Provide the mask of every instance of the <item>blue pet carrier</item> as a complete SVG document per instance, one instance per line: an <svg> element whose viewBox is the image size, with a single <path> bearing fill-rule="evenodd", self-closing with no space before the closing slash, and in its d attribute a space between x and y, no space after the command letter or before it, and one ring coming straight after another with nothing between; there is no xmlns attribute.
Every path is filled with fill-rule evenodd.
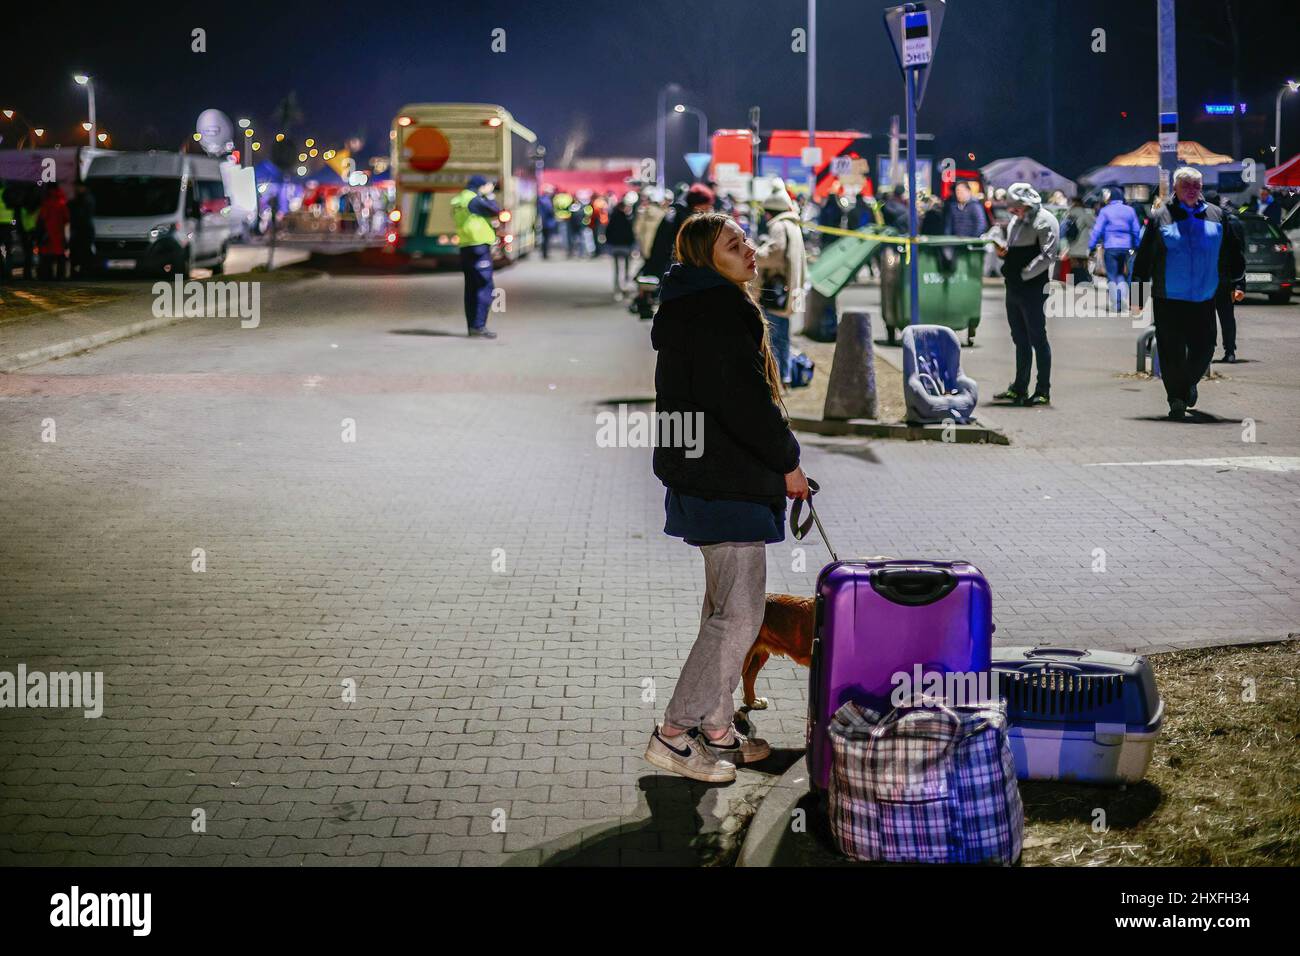
<svg viewBox="0 0 1300 956"><path fill-rule="evenodd" d="M1145 775L1162 724L1163 707L1152 670L1145 658L1131 654L1062 648L994 647L992 665L997 693L1006 699L1010 743L1019 778L1113 784L1138 782Z"/></svg>

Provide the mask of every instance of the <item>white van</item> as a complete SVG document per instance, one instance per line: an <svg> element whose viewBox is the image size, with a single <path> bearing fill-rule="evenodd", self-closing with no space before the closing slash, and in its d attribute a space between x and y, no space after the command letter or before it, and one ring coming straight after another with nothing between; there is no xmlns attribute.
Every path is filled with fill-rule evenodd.
<svg viewBox="0 0 1300 956"><path fill-rule="evenodd" d="M128 152L97 156L91 164L85 180L95 204L95 242L98 258L105 268L187 275L194 266L210 267L215 275L222 273L231 235L230 202L224 189L219 160L187 154L153 151L134 153Z"/></svg>

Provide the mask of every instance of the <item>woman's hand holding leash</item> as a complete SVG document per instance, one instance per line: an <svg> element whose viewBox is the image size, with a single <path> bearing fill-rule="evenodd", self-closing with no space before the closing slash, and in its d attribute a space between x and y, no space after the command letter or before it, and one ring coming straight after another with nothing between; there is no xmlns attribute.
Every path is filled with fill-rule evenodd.
<svg viewBox="0 0 1300 956"><path fill-rule="evenodd" d="M801 471L797 469L800 478L803 479L806 495L797 497L791 510L789 520L791 532L796 540L803 540L814 523L815 524L833 560L838 561L838 557L829 541L813 506L813 494L820 490L818 483L814 480L803 476ZM800 517L805 499L809 512L808 519L800 523ZM787 475L787 488L792 478Z"/></svg>
<svg viewBox="0 0 1300 956"><path fill-rule="evenodd" d="M801 467L797 467L793 471L785 475L786 494L789 499L810 499L811 495L807 478L804 474Z"/></svg>

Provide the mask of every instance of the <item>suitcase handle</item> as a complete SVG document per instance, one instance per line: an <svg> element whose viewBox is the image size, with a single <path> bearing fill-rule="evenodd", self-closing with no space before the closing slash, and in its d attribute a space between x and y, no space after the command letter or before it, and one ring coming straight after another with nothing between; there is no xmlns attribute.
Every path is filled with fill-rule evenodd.
<svg viewBox="0 0 1300 956"><path fill-rule="evenodd" d="M906 606L922 606L939 600L954 590L958 582L957 576L947 568L900 567L881 569L870 577L871 585L881 596L894 603Z"/></svg>

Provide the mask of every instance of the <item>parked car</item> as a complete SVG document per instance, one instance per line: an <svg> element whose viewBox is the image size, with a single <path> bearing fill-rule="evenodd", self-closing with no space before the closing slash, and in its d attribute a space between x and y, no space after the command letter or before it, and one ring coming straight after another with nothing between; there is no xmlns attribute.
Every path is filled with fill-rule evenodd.
<svg viewBox="0 0 1300 956"><path fill-rule="evenodd" d="M1276 227L1263 217L1255 214L1242 214L1240 218L1244 227L1246 268L1245 279L1245 292L1265 294L1273 304L1289 303L1296 280L1296 263L1290 240Z"/></svg>
<svg viewBox="0 0 1300 956"><path fill-rule="evenodd" d="M231 234L230 209L218 160L188 154L153 151L141 153L115 153L94 158L85 180L95 202L96 252L106 268L188 275L193 266L210 267L215 275L222 273Z"/></svg>

